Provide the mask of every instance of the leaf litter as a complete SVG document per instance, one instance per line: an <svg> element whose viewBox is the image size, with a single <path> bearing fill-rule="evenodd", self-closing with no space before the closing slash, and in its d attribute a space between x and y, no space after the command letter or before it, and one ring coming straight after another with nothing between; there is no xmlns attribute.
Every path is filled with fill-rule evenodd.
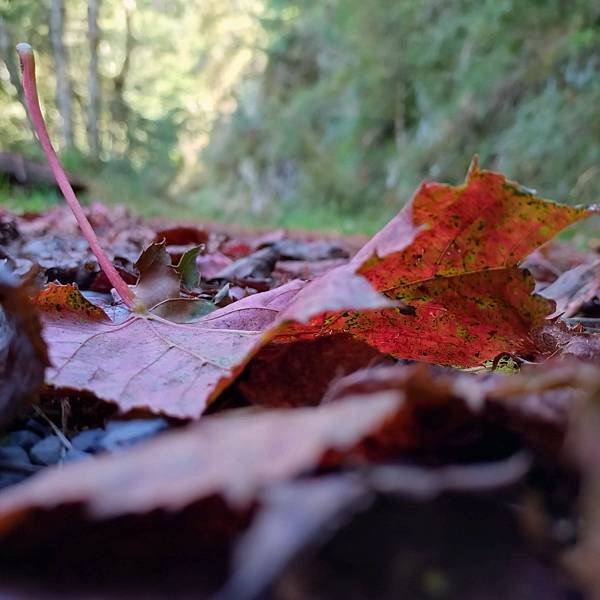
<svg viewBox="0 0 600 600"><path fill-rule="evenodd" d="M200 303L200 316L192 323L180 326L139 315L117 327L85 321L79 314L73 327L74 313L46 318L46 336L56 373L49 381L56 387L89 392L118 405L122 412L140 408L178 418L197 418L264 344L286 344L344 334L392 356L453 365L476 366L500 353L532 355L536 350L532 337L552 311L551 303L531 294L533 287L531 277L514 265L557 230L587 215L585 211L554 205L521 192L497 174L479 171L474 165L467 184L458 188L443 186L422 188L400 214L347 264L333 269L305 285L299 281L248 297L230 307L201 316L206 304L198 300L180 301L178 274L170 265L163 245L151 245L142 256L163 256L144 264L135 291L150 307L161 306L160 318L169 320L169 305L179 313ZM512 251L499 257L492 253L501 241ZM481 195L487 193L493 199L487 202L485 220L481 215ZM543 219L545 233L531 231L530 220L539 228ZM412 262L417 265L417 274L406 280ZM469 254L471 263L467 273L462 256ZM334 370L345 365L323 365L324 370ZM413 214L421 215L415 224L410 221ZM101 365L89 363L101 355ZM445 202L447 216L439 216Z"/></svg>
<svg viewBox="0 0 600 600"><path fill-rule="evenodd" d="M225 392L265 407L323 405L319 408L214 414L190 429L167 434L138 448L48 471L0 496L0 519L6 551L14 552L14 539L19 539L22 560L78 530L100 527L126 546L127 532L110 524L125 518L128 523L160 510L169 514L200 514L210 504L211 523L200 537L204 548L241 539L229 585L221 590L222 597L254 597L280 579L306 547L313 547L323 526L334 531L353 515L368 511L377 497L394 494L428 503L451 489L467 495L488 489L503 489L528 478L537 453L560 456L572 409L586 394L571 363L527 368L518 376L460 374L455 370L396 364L393 355L404 357L406 342L396 333L397 352L388 352L371 336L382 335L381 318L388 318L387 330L418 319L424 305L398 290L383 296L357 272L376 261L389 274L393 263L385 264L385 244L396 244L398 265L429 229L405 224L414 209L409 206L394 224L345 264L334 266L312 281L297 280L252 294L219 309L210 301L211 288L199 278L195 289L174 266L164 243L148 245L138 264L138 290L153 310L136 316L108 296L95 296L72 285L49 284L34 299L44 319L44 333L53 367L46 372L47 398L88 393L118 407L120 413L145 411L182 419L196 419ZM573 346L585 347L576 354L597 362L596 335L545 322L554 308L547 301L530 297L532 286L526 275L516 274L511 311L533 304L540 315L519 313L519 336L512 325L508 342L482 355L492 359L496 350L537 360L571 354ZM495 265L477 293L487 293L496 315L506 309L493 294L507 295L493 280L502 269L517 273L516 268ZM248 553L246 536L266 552L275 545L280 560L257 572ZM188 312L175 324L178 302L210 303L211 313L191 320ZM444 324L428 334L443 352L451 352ZM54 532L51 537L21 534L50 521ZM456 323L463 313L455 308L462 287L450 306ZM583 215L570 209L560 225ZM448 248L462 244L460 235L445 243ZM445 287L433 273L427 285ZM331 469L342 474L327 483ZM230 521L222 531L214 524ZM66 517L59 507L71 507ZM297 504L285 499L299 495Z"/></svg>
<svg viewBox="0 0 600 600"><path fill-rule="evenodd" d="M7 572L33 573L56 586L60 572L72 573L68 592L80 598L82 590L121 592L133 582L156 595L204 596L218 591L217 598L300 597L395 597L401 588L410 597L478 597L494 588L501 597L563 597L573 588L598 593L594 572L597 526L594 428L598 386L598 336L586 315L597 299L596 258L585 253L537 249L565 227L591 214L590 210L552 204L474 162L462 187L425 182L396 218L352 257L346 242L290 238L280 231L258 237L171 223L147 224L122 213L115 218L100 205L91 208L98 241L68 184L63 191L95 254L91 259L72 227L51 213L27 219L3 214L2 260L14 273L44 283L15 338L41 313L50 362L38 412L54 411L50 435L84 454L101 450L114 452L48 469L0 494L0 559ZM20 44L26 95L45 153L54 155L37 104L31 47ZM7 437L37 457L42 424L30 418L16 422ZM67 236L68 263L49 264L54 235ZM582 481L587 521L581 521L578 501ZM18 393L30 400L37 384L35 378ZM355 564L350 577L335 556L343 549L342 564ZM36 328L35 346L43 360L45 348ZM378 580L364 585L376 559ZM493 371L504 361L511 375ZM181 429L174 426L202 417L199 422ZM569 573L557 568L566 555ZM150 412L176 421L148 418Z"/></svg>

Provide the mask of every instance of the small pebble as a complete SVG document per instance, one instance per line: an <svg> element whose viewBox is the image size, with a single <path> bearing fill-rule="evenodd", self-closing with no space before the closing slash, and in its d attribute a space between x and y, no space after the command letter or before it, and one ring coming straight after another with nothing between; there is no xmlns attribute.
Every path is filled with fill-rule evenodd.
<svg viewBox="0 0 600 600"><path fill-rule="evenodd" d="M28 453L22 448L17 446L6 446L4 447L0 447L0 460L7 462L21 464L31 464Z"/></svg>
<svg viewBox="0 0 600 600"><path fill-rule="evenodd" d="M41 437L32 431L25 429L19 430L8 433L6 437L8 445L13 446L19 446L25 450L29 450L35 444L40 441Z"/></svg>
<svg viewBox="0 0 600 600"><path fill-rule="evenodd" d="M76 448L72 448L67 450L64 456L64 463L71 462L75 462L84 459L94 457L91 453L80 450Z"/></svg>
<svg viewBox="0 0 600 600"><path fill-rule="evenodd" d="M138 420L120 421L110 421L107 425L105 434L98 444L101 449L112 451L135 444L148 438L167 428L169 424L163 419L136 419Z"/></svg>
<svg viewBox="0 0 600 600"><path fill-rule="evenodd" d="M34 464L45 465L52 465L58 463L62 455L62 441L56 436L48 436L33 446L29 453L31 460Z"/></svg>
<svg viewBox="0 0 600 600"><path fill-rule="evenodd" d="M73 437L71 441L74 449L86 452L93 452L98 450L100 439L105 435L105 431L100 428L95 428L82 431Z"/></svg>

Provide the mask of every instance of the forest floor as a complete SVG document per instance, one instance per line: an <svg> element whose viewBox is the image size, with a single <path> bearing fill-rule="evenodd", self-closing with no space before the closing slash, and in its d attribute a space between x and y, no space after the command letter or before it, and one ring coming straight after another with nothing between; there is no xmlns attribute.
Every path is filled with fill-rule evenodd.
<svg viewBox="0 0 600 600"><path fill-rule="evenodd" d="M150 310L130 309L117 296L64 206L20 216L4 210L0 220L0 247L4 267L0 287L4 318L1 411L5 432L0 452L0 595L9 598L178 597L228 599L467 599L594 598L600 590L597 549L600 538L598 503L600 356L600 271L597 238L570 234L571 243L549 241L557 231L589 214L582 210L552 205L507 184L499 175L475 169L460 188L431 184L373 239L271 229L258 231L219 224L134 217L125 208L90 205L87 215L122 278Z"/></svg>

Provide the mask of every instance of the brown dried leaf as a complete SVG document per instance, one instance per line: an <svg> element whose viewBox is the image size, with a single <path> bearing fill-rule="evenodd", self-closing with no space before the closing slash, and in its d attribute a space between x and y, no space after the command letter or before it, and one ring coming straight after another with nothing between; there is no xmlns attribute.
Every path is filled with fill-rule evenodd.
<svg viewBox="0 0 600 600"><path fill-rule="evenodd" d="M567 555L567 564L579 577L592 600L600 599L600 445L599 441L600 421L600 370L590 370L584 372L588 380L589 393L586 402L582 402L576 417L572 421L568 441L571 452L575 456L583 477L582 511L584 515L582 532L576 548Z"/></svg>
<svg viewBox="0 0 600 600"><path fill-rule="evenodd" d="M517 432L531 443L555 451L561 449L571 416L581 400L588 392L582 374L588 366L572 360L527 366L517 375L492 374L485 376L463 373L455 370L420 365L380 367L361 370L337 381L330 388L323 401L327 403L351 396L369 395L394 390L406 396L406 406L387 427L387 439L380 435L377 441L383 444L384 451L388 451L392 444L403 451L425 449L431 450L447 442L457 432L470 428L476 430L484 421Z"/></svg>
<svg viewBox="0 0 600 600"><path fill-rule="evenodd" d="M271 291L249 297L188 324L176 324L153 316L134 315L119 323L110 322L103 311L85 301L77 289L70 286L49 287L40 297L44 309L44 336L48 343L50 358L54 368L48 371L46 380L49 385L59 389L91 392L100 399L117 405L120 411L143 410L180 418L198 418L208 405L243 367L260 345L262 335L303 285L296 281Z"/></svg>
<svg viewBox="0 0 600 600"><path fill-rule="evenodd" d="M304 340L290 344L281 344L267 345L251 360L245 371L235 384L251 404L272 407L314 406L319 404L333 378L340 377L366 367L391 360L387 356L382 354L366 343L355 339L347 333L334 336L320 337L315 340Z"/></svg>
<svg viewBox="0 0 600 600"><path fill-rule="evenodd" d="M546 358L576 358L582 361L596 364L600 363L600 334L585 332L580 326L570 327L563 323L558 322L548 325L532 335L541 357Z"/></svg>
<svg viewBox="0 0 600 600"><path fill-rule="evenodd" d="M578 313L584 303L589 301L600 293L600 259L590 264L583 264L563 273L552 283L541 291L540 296L556 301L556 310L552 316L558 316L562 315L566 318L572 317Z"/></svg>
<svg viewBox="0 0 600 600"><path fill-rule="evenodd" d="M185 430L170 433L132 450L88 462L65 465L63 469L50 469L19 486L8 490L0 496L0 552L10 553L11 542L37 544L39 537L24 541L20 533L38 511L53 512L51 535L68 535L69 528L82 526L66 517L69 509L81 510L86 521L101 521L151 513L158 510L176 512L204 500L219 497L234 511L245 511L256 501L257 495L265 487L315 469L327 454L334 452L339 456L348 456L358 452L361 441L377 433L402 406L402 398L396 393L383 393L370 398L350 399L316 409L303 409L234 414L230 413L209 417Z"/></svg>
<svg viewBox="0 0 600 600"><path fill-rule="evenodd" d="M164 241L150 244L142 253L135 264L139 272L139 279L134 289L137 298L143 305L149 309L168 299L179 298L180 294L180 277L176 270L171 263L171 258L166 249L166 245Z"/></svg>
<svg viewBox="0 0 600 600"><path fill-rule="evenodd" d="M248 256L239 259L227 266L216 274L215 278L233 281L262 280L270 278L279 256L278 252L271 245L254 252Z"/></svg>
<svg viewBox="0 0 600 600"><path fill-rule="evenodd" d="M43 383L45 367L49 364L46 347L41 335L41 326L28 295L28 290L4 269L0 269L0 428L4 428L15 414L39 389Z"/></svg>

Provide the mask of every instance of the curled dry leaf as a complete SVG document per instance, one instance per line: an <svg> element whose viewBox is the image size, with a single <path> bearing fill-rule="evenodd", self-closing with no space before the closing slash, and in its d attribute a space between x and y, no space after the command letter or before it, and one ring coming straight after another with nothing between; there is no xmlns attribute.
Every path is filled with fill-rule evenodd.
<svg viewBox="0 0 600 600"><path fill-rule="evenodd" d="M135 264L139 274L138 281L134 289L137 298L145 307L149 309L166 300L179 298L181 282L180 275L171 263L171 258L166 249L166 245L163 241L151 244L142 253Z"/></svg>
<svg viewBox="0 0 600 600"><path fill-rule="evenodd" d="M19 409L39 390L43 383L45 367L49 364L45 344L41 335L41 326L28 295L28 290L4 269L0 269L0 428L4 428Z"/></svg>
<svg viewBox="0 0 600 600"><path fill-rule="evenodd" d="M177 265L173 266L164 241L153 243L144 250L135 265L139 272L139 277L134 290L138 299L153 315L175 323L186 323L193 322L215 310L216 306L208 300L197 298L181 298L180 289L182 285L189 289L193 288L197 285L199 277L196 265L196 259L202 247L194 247L184 253Z"/></svg>
<svg viewBox="0 0 600 600"><path fill-rule="evenodd" d="M592 263L579 265L563 273L552 283L541 291L540 296L556 301L556 310L553 316L561 315L566 318L575 316L584 304L600 294L600 259Z"/></svg>
<svg viewBox="0 0 600 600"><path fill-rule="evenodd" d="M541 287L545 287L553 282L562 274L580 265L593 263L597 258L597 254L590 250L586 251L579 250L575 245L555 240L545 244L533 252L523 261L522 266L530 271Z"/></svg>
<svg viewBox="0 0 600 600"><path fill-rule="evenodd" d="M261 280L270 278L279 256L278 252L272 247L268 246L254 252L248 256L239 259L227 266L216 274L215 278L233 281L243 281L256 279Z"/></svg>
<svg viewBox="0 0 600 600"><path fill-rule="evenodd" d="M551 303L532 294L534 282L527 272L517 267L518 261L565 226L587 215L586 211L552 204L528 193L499 174L479 170L475 162L464 185L456 187L438 184L424 184L407 207L364 247L349 264L334 269L307 285L281 317L281 325L270 332L272 344L261 352L250 365L242 386L245 396L254 403L277 405L315 404L319 401L326 379L358 368L358 357L350 364L344 360L346 354L323 353L316 365L302 380L315 375L308 386L300 388L289 378L280 376L284 368L307 359L307 340L322 339L327 348L334 348L331 334L353 335L355 347L366 343L382 354L448 365L475 366L502 353L531 354L539 350L535 333L543 327L553 307ZM388 305L384 307L383 298L371 297L372 302L357 302L357 298L366 298L366 282L356 271L368 279L373 287L387 296ZM378 355L362 352L364 367ZM278 352L272 348L283 345Z"/></svg>
<svg viewBox="0 0 600 600"><path fill-rule="evenodd" d="M39 305L47 310L44 316L44 335L49 345L50 358L54 369L48 372L47 383L58 389L90 392L102 400L116 404L120 411L125 412L137 409L179 418L198 418L206 408L237 375L268 338L270 331L280 331L274 325L305 283L293 281L276 289L250 296L189 323L180 324L167 321L154 315L136 315L118 324L107 322L105 313L90 316L91 306L73 286L51 287L39 297ZM351 287L353 306L375 307L392 304L372 289L364 279L355 275ZM344 306L344 299L328 296L330 307ZM312 310L311 305L305 308L301 304L294 307L298 314ZM171 301L170 312L178 311L179 306Z"/></svg>

